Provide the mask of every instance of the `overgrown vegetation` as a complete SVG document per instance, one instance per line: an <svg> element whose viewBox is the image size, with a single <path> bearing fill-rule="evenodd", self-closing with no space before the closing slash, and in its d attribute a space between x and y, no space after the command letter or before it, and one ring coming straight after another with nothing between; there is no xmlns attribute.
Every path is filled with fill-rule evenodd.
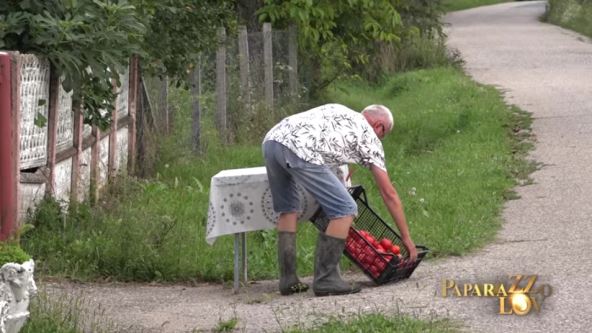
<svg viewBox="0 0 592 333"><path fill-rule="evenodd" d="M20 333L71 333L88 332L105 333L118 331L113 323L104 318L104 309L99 307L93 311L88 311L89 307L86 300L80 296L70 295L57 299L51 296L46 292L43 289L36 297L32 298L29 308L30 316L21 330Z"/></svg>
<svg viewBox="0 0 592 333"><path fill-rule="evenodd" d="M63 86L68 91L72 90L75 104L82 102L85 122L106 128L109 123L115 95L112 82L119 82L118 73L122 72L133 54L140 55L143 69L148 73L168 77L173 82L180 83L187 82L187 75L195 66L200 52L216 50L216 28L226 27L230 35L235 34L237 22L252 21L253 16L262 22L272 22L277 30L293 24L298 27L300 55L300 71L308 78L310 91L317 97L333 80L357 73L373 80L375 75L366 76L367 68L372 73L390 73L389 69L379 65L389 62L419 39L441 40L440 1L403 2L384 0L358 0L343 2L326 1L292 1L252 0L241 2L234 0L217 1L179 0L116 0L74 0L26 1L9 0L0 3L0 48L44 56L49 59L55 74L63 78ZM371 61L375 54L380 54L381 62ZM243 13L242 7L252 8L251 12Z"/></svg>
<svg viewBox="0 0 592 333"><path fill-rule="evenodd" d="M174 80L183 80L186 76L186 71L195 63L198 52L215 46L215 28L233 23L231 7L227 1L153 0L108 1L104 0L31 0L25 1L9 0L0 2L0 49L31 53L46 57L50 62L55 75L63 77L62 85L66 91L73 91L74 105L81 103L85 122L105 128L109 125L115 97L113 82L119 82L119 73L123 73L131 56L135 54L142 57L143 68L150 73L169 76Z"/></svg>
<svg viewBox="0 0 592 333"><path fill-rule="evenodd" d="M310 88L316 97L326 87L337 79L342 79L354 74L373 80L400 69L397 60L407 47L413 47L417 41L433 43L443 38L440 19L441 15L440 1L419 1L360 0L344 2L326 1L283 1L265 0L259 12L259 20L272 22L277 27L285 27L290 24L298 26L299 38L300 60L310 83Z"/></svg>
<svg viewBox="0 0 592 333"><path fill-rule="evenodd" d="M546 18L548 22L559 25L566 28L571 29L592 38L592 2L584 0L549 0L548 12L546 14Z"/></svg>
<svg viewBox="0 0 592 333"><path fill-rule="evenodd" d="M18 263L22 263L30 259L30 257L25 251L21 249L18 243L4 242L0 242L0 267L6 263L11 263L9 262Z"/></svg>
<svg viewBox="0 0 592 333"><path fill-rule="evenodd" d="M500 224L499 213L504 200L512 196L510 189L515 183L514 176L525 177L533 167L521 159L529 145L517 141L516 134L527 137L528 117L517 110L506 106L495 89L478 85L454 68L429 69L392 76L380 86L370 86L364 82L352 83L340 82L325 98L342 103L358 110L367 104L382 103L393 108L396 121L395 132L384 141L390 174L401 195L415 243L428 245L434 256L463 254L484 244L492 239ZM38 260L38 271L46 275L55 275L81 279L155 280L168 281L231 280L233 237L220 237L212 247L205 243L209 182L212 176L222 169L242 168L262 165L260 137L253 142L226 147L218 143L217 134L211 127L206 127L204 157L195 157L190 152L189 138L191 107L187 92L179 90L173 99L178 103L175 130L172 136L162 139L156 178L152 180L125 180L102 197L102 208L92 209L85 206L72 207L70 215L61 215L55 203L45 202L30 221L36 228L23 236L24 247ZM250 279L274 278L277 274L275 230L248 233ZM305 222L299 230L298 257L301 274L312 273L316 229ZM377 208L383 217L388 217L367 170L358 170L353 179L367 188L371 205ZM263 133L267 127L266 123L251 133ZM277 116L268 117L268 122L273 124Z"/></svg>
<svg viewBox="0 0 592 333"><path fill-rule="evenodd" d="M121 72L132 54L141 52L140 44L145 30L144 26L140 21L134 7L126 3L84 0L80 1L44 0L23 1L9 0L0 3L0 48L27 53L33 53L47 57L56 75L63 76L63 86L68 91L73 91L73 100L77 103L83 102L85 121L105 128L110 123L110 113L101 110L112 111L115 94L112 83L119 80L117 72Z"/></svg>

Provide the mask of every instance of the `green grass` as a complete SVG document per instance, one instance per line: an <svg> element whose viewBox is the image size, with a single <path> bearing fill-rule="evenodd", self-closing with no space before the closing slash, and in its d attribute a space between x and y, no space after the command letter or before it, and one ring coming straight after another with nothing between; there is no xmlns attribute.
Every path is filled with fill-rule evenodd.
<svg viewBox="0 0 592 333"><path fill-rule="evenodd" d="M517 126L511 124L523 121L522 126L528 126L528 117L502 104L498 91L492 88L478 85L454 69L443 68L434 70L413 72L395 77L379 88L375 88L364 85L342 85L329 97L358 109L372 103L379 102L391 107L395 115L395 132L383 141L389 173L405 205L408 221L414 240L431 248L433 255L462 255L492 240L500 224L499 213L508 190L514 185L513 175L525 176L531 169L528 164L519 161L514 153L528 149L513 142L508 130ZM381 216L388 217L369 172L361 171L355 180L365 186L369 195L369 202L379 210Z"/></svg>
<svg viewBox="0 0 592 333"><path fill-rule="evenodd" d="M45 291L41 291L37 296L33 298L29 306L30 316L19 333L73 333L92 332L101 333L114 332L118 331L113 323L107 320L104 315L104 310L100 308L91 311L83 310L89 308L87 301L80 297L71 295L57 299L48 295Z"/></svg>
<svg viewBox="0 0 592 333"><path fill-rule="evenodd" d="M418 320L410 317L402 316L393 317L380 314L357 315L353 320L344 321L336 318L333 318L319 327L310 329L301 329L287 330L287 332L294 333L357 333L368 332L411 333L419 332L424 333L445 333L460 332L458 326L446 320Z"/></svg>
<svg viewBox="0 0 592 333"><path fill-rule="evenodd" d="M510 2L512 0L442 0L442 4L445 11L454 11L467 9L476 7L489 5L506 2Z"/></svg>
<svg viewBox="0 0 592 333"><path fill-rule="evenodd" d="M592 38L592 2L587 1L565 0L549 0L549 12L545 15L548 22L570 29Z"/></svg>
<svg viewBox="0 0 592 333"><path fill-rule="evenodd" d="M505 105L496 89L477 85L456 69L446 67L406 73L392 77L379 87L362 83L341 83L326 97L359 110L367 104L380 103L388 105L395 112L396 132L384 141L390 174L405 204L412 236L416 243L428 246L434 256L462 255L491 241L500 225L499 215L505 198L510 198L515 175L525 176L533 167L520 159L529 145L519 143L512 135L528 125L528 117ZM101 200L99 209L84 205L73 207L70 215L61 214L55 203L45 202L30 221L36 228L22 236L23 247L36 259L38 272L42 275L59 276L77 279L115 279L125 281L227 281L232 279L233 237L220 237L212 247L204 243L210 178L220 170L263 165L260 144L262 134L278 119L260 114L253 116L260 121L244 123L248 133L242 143L226 147L219 144L209 114L204 127L204 155L200 157L189 153L190 102L186 93L178 92L171 99L177 107L176 126L171 137L159 140L162 145L155 178L150 180L121 179ZM275 230L248 233L249 277L253 279L274 278L277 274ZM316 231L308 222L299 229L298 262L300 274L312 274ZM378 208L383 218L388 216L367 170L359 170L353 180L366 186L371 206Z"/></svg>
<svg viewBox="0 0 592 333"><path fill-rule="evenodd" d="M238 320L235 318L234 318L224 321L220 321L217 326L213 330L213 332L217 333L224 332L229 332L233 331L238 323Z"/></svg>

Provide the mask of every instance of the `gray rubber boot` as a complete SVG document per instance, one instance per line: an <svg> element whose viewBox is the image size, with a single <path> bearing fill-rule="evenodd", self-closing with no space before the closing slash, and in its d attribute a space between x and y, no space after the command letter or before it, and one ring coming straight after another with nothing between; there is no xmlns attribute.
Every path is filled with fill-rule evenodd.
<svg viewBox="0 0 592 333"><path fill-rule="evenodd" d="M296 233L290 232L278 231L278 259L280 274L279 288L282 295L289 295L300 292L304 292L308 290L309 286L298 279L296 272L296 265L297 261L296 256Z"/></svg>
<svg viewBox="0 0 592 333"><path fill-rule="evenodd" d="M359 286L350 284L342 279L339 269L339 262L345 247L345 239L336 238L319 232L319 234L316 251L314 274L313 290L316 296L342 295L356 293L361 290Z"/></svg>

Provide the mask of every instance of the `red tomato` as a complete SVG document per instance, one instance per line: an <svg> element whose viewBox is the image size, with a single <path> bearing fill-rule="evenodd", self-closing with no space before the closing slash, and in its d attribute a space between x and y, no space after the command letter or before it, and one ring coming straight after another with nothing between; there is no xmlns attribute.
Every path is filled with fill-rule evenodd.
<svg viewBox="0 0 592 333"><path fill-rule="evenodd" d="M361 257L362 264L363 263L367 265L370 265L372 262L373 261L371 257L366 253L364 253Z"/></svg>
<svg viewBox="0 0 592 333"><path fill-rule="evenodd" d="M372 265L371 267L370 265L370 270L372 274L375 278L378 277L378 276L381 271L378 266L374 265Z"/></svg>
<svg viewBox="0 0 592 333"><path fill-rule="evenodd" d="M377 262L376 265L378 268L379 272L381 272L385 269L386 265L386 262L385 262L381 260Z"/></svg>
<svg viewBox="0 0 592 333"><path fill-rule="evenodd" d="M397 255L401 254L400 253L400 247L396 245L392 245L391 248L391 252Z"/></svg>
<svg viewBox="0 0 592 333"><path fill-rule="evenodd" d="M393 245L392 241L390 239L384 238L380 241L380 245L384 248L387 249L391 249Z"/></svg>
<svg viewBox="0 0 592 333"><path fill-rule="evenodd" d="M379 244L376 246L376 250L379 252L385 253L386 251L384 247Z"/></svg>

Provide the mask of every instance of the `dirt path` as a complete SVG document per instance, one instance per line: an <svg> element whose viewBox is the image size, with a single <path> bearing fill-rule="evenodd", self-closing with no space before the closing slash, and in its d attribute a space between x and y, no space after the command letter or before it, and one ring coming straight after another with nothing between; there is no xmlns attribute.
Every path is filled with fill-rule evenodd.
<svg viewBox="0 0 592 333"><path fill-rule="evenodd" d="M345 315L361 312L410 313L425 317L442 316L461 320L472 331L497 332L584 332L592 320L592 255L589 247L592 236L592 126L592 43L577 34L537 21L544 11L545 1L515 2L453 13L448 16L450 44L461 51L469 73L479 82L496 85L506 93L507 101L533 113L537 146L531 157L545 164L543 168L533 174L535 184L517 189L522 199L508 202L503 215L506 221L495 242L477 253L461 258L452 258L423 264L409 281L377 288L367 287L359 294L345 297L315 298L310 294L293 297L279 297L276 293L276 281L265 281L251 285L238 295L233 295L231 289L218 285L201 285L197 287L121 285L49 285L49 290L82 293L89 301L102 304L107 315L127 331L174 332L212 329L219 321L237 317L239 328L249 332L273 331L322 319L324 314ZM469 282L488 282L499 276L512 273L539 274L541 281L550 284L555 294L546 300L540 312L524 316L499 316L498 300L478 298L443 298L436 295L441 279L457 279ZM358 281L367 281L363 276L354 276Z"/></svg>

